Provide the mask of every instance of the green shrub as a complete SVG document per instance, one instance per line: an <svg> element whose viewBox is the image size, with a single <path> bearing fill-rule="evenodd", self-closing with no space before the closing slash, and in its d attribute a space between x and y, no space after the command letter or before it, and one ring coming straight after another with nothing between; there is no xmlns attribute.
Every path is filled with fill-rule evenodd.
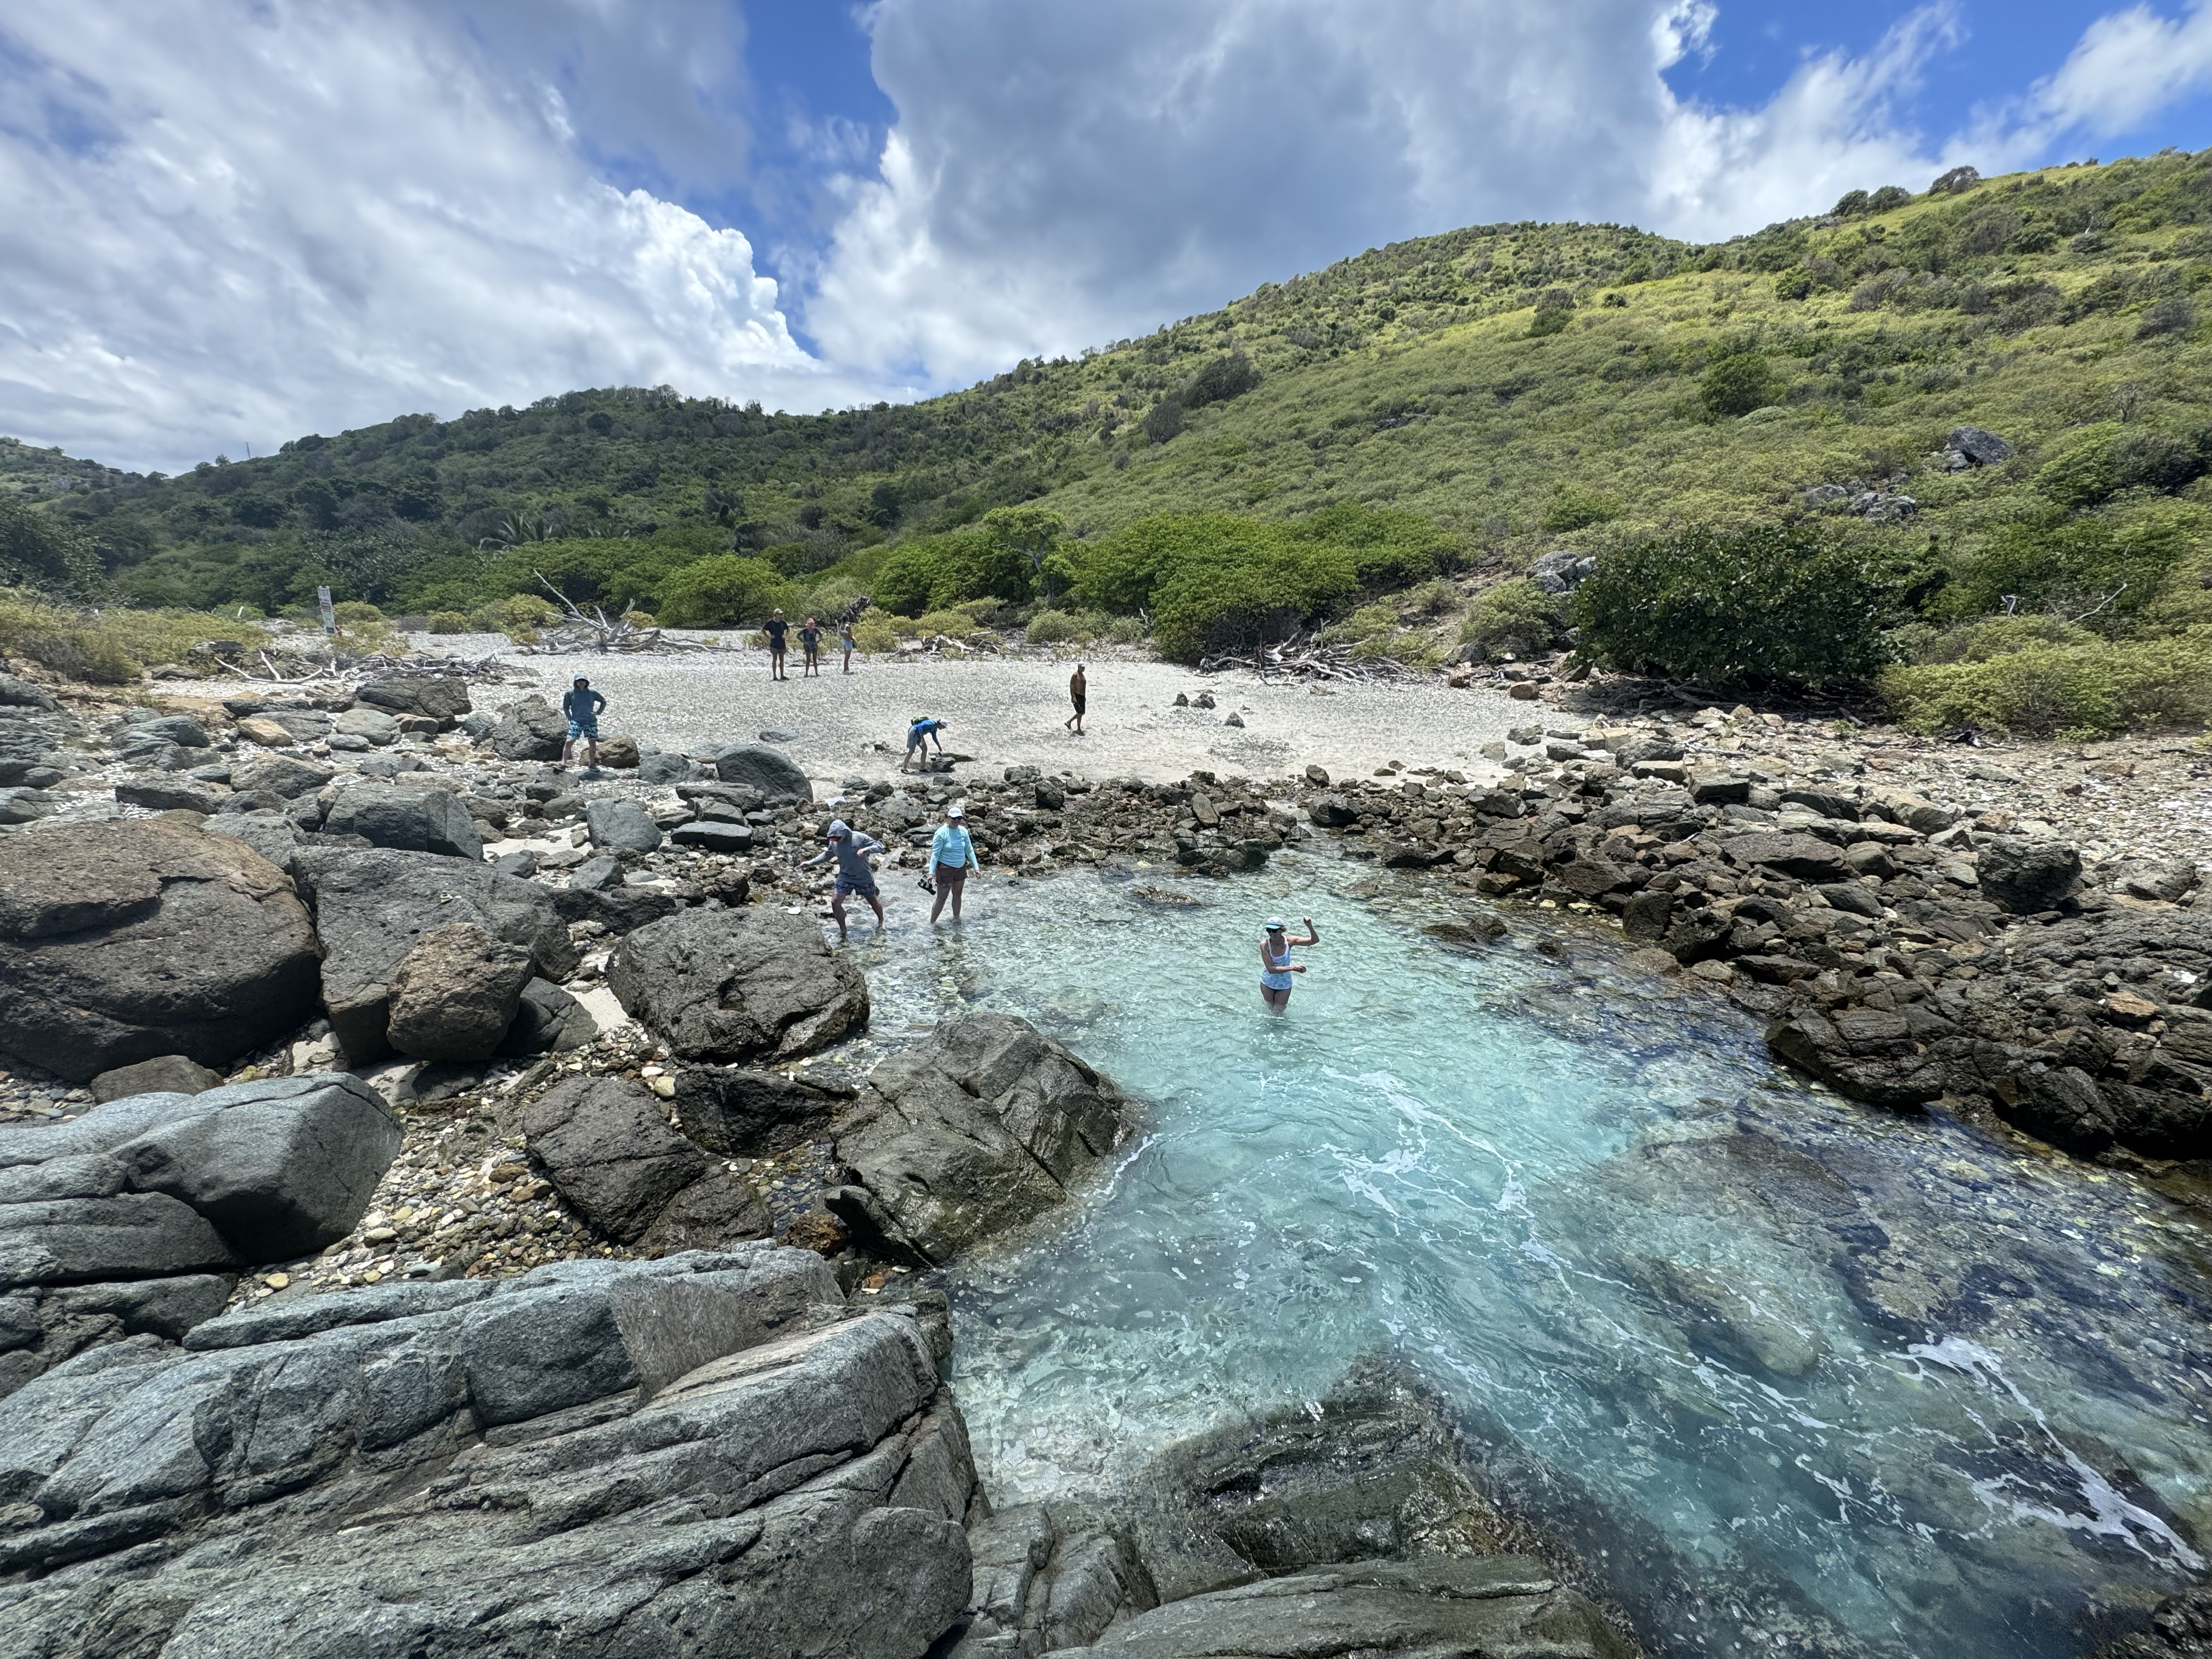
<svg viewBox="0 0 2212 1659"><path fill-rule="evenodd" d="M1402 605L1405 614L1414 617L1436 617L1456 606L1460 599L1459 588L1447 578L1437 577L1419 584L1403 595Z"/></svg>
<svg viewBox="0 0 2212 1659"><path fill-rule="evenodd" d="M1031 643L1055 643L1069 641L1085 636L1079 635L1075 617L1066 611L1049 610L1036 613L1026 625L1026 638Z"/></svg>
<svg viewBox="0 0 2212 1659"><path fill-rule="evenodd" d="M1982 549L1965 562L1932 604L1937 614L1965 621L2002 611L2063 611L2094 623L2102 632L2123 625L2156 598L2171 572L2187 557L2203 536L2203 510L2179 503L2154 501L2079 517L2054 507L2025 514L2002 525Z"/></svg>
<svg viewBox="0 0 2212 1659"><path fill-rule="evenodd" d="M480 608L469 617L473 631L506 634L512 638L525 639L562 613L549 601L534 594L514 593Z"/></svg>
<svg viewBox="0 0 2212 1659"><path fill-rule="evenodd" d="M1779 401L1781 386L1765 355L1755 351L1736 353L1722 358L1707 369L1699 384L1699 399L1708 416L1714 420L1738 417Z"/></svg>
<svg viewBox="0 0 2212 1659"><path fill-rule="evenodd" d="M171 608L157 610L80 610L54 604L24 592L0 589L0 654L21 654L72 679L99 684L136 684L144 667L185 659L202 642L221 639L252 646L266 646L270 636L252 622L235 617Z"/></svg>
<svg viewBox="0 0 2212 1659"><path fill-rule="evenodd" d="M780 573L765 561L727 553L706 558L679 569L662 582L658 613L664 625L682 628L725 627L762 619L787 599L787 586Z"/></svg>
<svg viewBox="0 0 2212 1659"><path fill-rule="evenodd" d="M1966 726L2027 737L2103 737L2134 728L2201 722L2212 715L2212 629L2198 628L2181 636L2148 641L2061 646L2034 645L1978 661L1892 667L1881 673L1876 685L1899 725L1926 734Z"/></svg>
<svg viewBox="0 0 2212 1659"><path fill-rule="evenodd" d="M1570 485L1562 485L1541 521L1539 528L1547 533L1567 533L1612 520L1620 514L1618 504L1595 493Z"/></svg>
<svg viewBox="0 0 2212 1659"><path fill-rule="evenodd" d="M1211 649L1279 636L1352 592L1360 584L1358 559L1350 549L1330 543L1315 524L1323 514L1287 528L1224 514L1154 515L1081 549L1074 573L1077 595L1090 605L1122 611L1152 610L1154 639L1164 653L1193 661ZM1367 550L1387 562L1403 557L1403 547L1385 544Z"/></svg>
<svg viewBox="0 0 2212 1659"><path fill-rule="evenodd" d="M451 611L440 611L430 613L428 618L430 634L440 635L452 635L465 634L469 631L469 618L462 613Z"/></svg>
<svg viewBox="0 0 2212 1659"><path fill-rule="evenodd" d="M1545 591L1535 580L1526 577L1510 580L1486 591L1478 599L1460 634L1462 641L1480 643L1489 649L1533 654L1550 650L1561 641L1566 624L1563 599Z"/></svg>
<svg viewBox="0 0 2212 1659"><path fill-rule="evenodd" d="M2036 476L2038 491L2069 507L2095 507L2127 489L2143 489L2167 492L2183 488L2212 467L2212 432L2187 435L2154 428L2124 428L2111 422L2087 428L2067 452L2045 465Z"/></svg>
<svg viewBox="0 0 2212 1659"><path fill-rule="evenodd" d="M1113 643L1132 647L1142 643L1146 636L1146 630L1142 622L1136 617L1119 617L1109 620L1103 635Z"/></svg>
<svg viewBox="0 0 2212 1659"><path fill-rule="evenodd" d="M1186 408L1198 408L1210 403L1229 401L1250 390L1259 383L1260 374L1243 352L1236 351L1210 360L1185 386L1179 399Z"/></svg>
<svg viewBox="0 0 2212 1659"><path fill-rule="evenodd" d="M1147 439L1155 445L1164 445L1184 429L1183 407L1178 398L1166 397L1154 404L1143 418L1140 427Z"/></svg>
<svg viewBox="0 0 2212 1659"><path fill-rule="evenodd" d="M1371 589L1401 586L1426 579L1457 562L1457 543L1451 534L1419 514L1391 509L1374 509L1356 502L1337 502L1284 526L1285 534L1294 543L1324 545L1341 550L1351 556L1359 584Z"/></svg>
<svg viewBox="0 0 2212 1659"><path fill-rule="evenodd" d="M1020 604L1030 598L1036 573L1030 557L1008 538L991 529L980 527L918 538L894 548L884 556L874 576L872 598L885 609L910 617L986 598Z"/></svg>
<svg viewBox="0 0 2212 1659"><path fill-rule="evenodd" d="M1600 555L1595 570L1574 595L1582 650L1620 663L1723 683L1779 680L1818 684L1863 678L1881 665L1887 651L1881 634L1916 574L1889 555L1848 541L1829 542L1810 530L1764 528L1729 536L1701 532L1630 544Z"/></svg>
<svg viewBox="0 0 2212 1659"><path fill-rule="evenodd" d="M17 501L0 500L0 586L27 586L82 594L94 592L100 585L100 564L94 550L85 539L56 517Z"/></svg>
<svg viewBox="0 0 2212 1659"><path fill-rule="evenodd" d="M854 635L856 649L863 654L875 655L896 651L899 635L890 619L880 612L871 611L864 614L854 626Z"/></svg>
<svg viewBox="0 0 2212 1659"><path fill-rule="evenodd" d="M2066 646L2093 643L2098 636L2090 630L2056 616L2037 613L1993 617L1941 630L1915 624L1923 637L1911 643L1902 654L1911 663L1926 665L1984 661L2033 646Z"/></svg>

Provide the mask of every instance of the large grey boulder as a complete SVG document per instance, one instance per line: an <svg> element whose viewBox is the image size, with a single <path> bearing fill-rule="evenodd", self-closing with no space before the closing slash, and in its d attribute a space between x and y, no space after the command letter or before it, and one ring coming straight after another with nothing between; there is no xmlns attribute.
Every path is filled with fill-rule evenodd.
<svg viewBox="0 0 2212 1659"><path fill-rule="evenodd" d="M699 1146L726 1158L774 1157L825 1132L836 1115L858 1098L858 1091L849 1086L789 1076L779 1071L730 1067L684 1067L675 1077L672 1103L683 1133Z"/></svg>
<svg viewBox="0 0 2212 1659"><path fill-rule="evenodd" d="M222 1075L182 1055L164 1055L102 1073L92 1079L90 1087L95 1100L103 1103L149 1093L199 1094L222 1085Z"/></svg>
<svg viewBox="0 0 2212 1659"><path fill-rule="evenodd" d="M270 793L289 800L313 795L337 775L332 769L283 754L264 754L233 768L232 787L236 793Z"/></svg>
<svg viewBox="0 0 2212 1659"><path fill-rule="evenodd" d="M386 678L363 683L356 691L356 701L396 716L407 715L453 721L472 712L467 682L450 675Z"/></svg>
<svg viewBox="0 0 2212 1659"><path fill-rule="evenodd" d="M211 1224L185 1203L162 1194L113 1192L102 1195L57 1196L0 1203L0 1289L199 1273L237 1267L239 1260Z"/></svg>
<svg viewBox="0 0 2212 1659"><path fill-rule="evenodd" d="M314 907L317 935L322 944L321 989L332 1027L350 1063L361 1064L387 1054L392 975L425 933L454 922L471 921L492 937L525 949L537 974L557 982L572 975L579 960L544 887L499 873L489 866L421 852L309 847L295 855L295 878Z"/></svg>
<svg viewBox="0 0 2212 1659"><path fill-rule="evenodd" d="M866 978L846 957L830 951L817 922L782 912L750 908L740 910L688 910L638 928L625 937L608 968L608 983L628 1012L666 1041L679 1059L729 1061L763 1057L787 1060L811 1053L866 1025L869 1006Z"/></svg>
<svg viewBox="0 0 2212 1659"><path fill-rule="evenodd" d="M2078 849L2059 841L2020 836L1998 836L1984 842L1978 850L1977 866L1981 893L2004 910L2015 915L2032 915L2057 908L2080 889L2082 864Z"/></svg>
<svg viewBox="0 0 2212 1659"><path fill-rule="evenodd" d="M0 673L0 707L31 708L51 712L58 710L60 706L58 700L42 687L13 674Z"/></svg>
<svg viewBox="0 0 2212 1659"><path fill-rule="evenodd" d="M853 1116L836 1136L836 1158L867 1194L867 1202L840 1210L860 1232L880 1231L885 1243L941 1264L992 1235L1021 1225L1064 1200L1068 1185L1090 1164L1120 1145L1134 1125L1134 1109L1113 1082L1020 1018L979 1012L939 1026L927 1043L876 1066Z"/></svg>
<svg viewBox="0 0 2212 1659"><path fill-rule="evenodd" d="M524 697L501 713L489 736L492 747L500 758L513 761L558 761L566 739L567 724L557 710L538 696Z"/></svg>
<svg viewBox="0 0 2212 1659"><path fill-rule="evenodd" d="M155 1055L179 1054L217 1068L305 1022L313 1006L316 944L308 917L285 875L242 843L159 819L76 825L0 839L0 1049L77 1082Z"/></svg>
<svg viewBox="0 0 2212 1659"><path fill-rule="evenodd" d="M1474 1559L1356 1563L1327 1566L1169 1603L1113 1627L1088 1653L1116 1659L1216 1659L1224 1656L1297 1656L1297 1659L1377 1659L1389 1655L1421 1656L1421 1659L1486 1659L1487 1656L1546 1655L1547 1659L1631 1659L1636 1650L1582 1594L1562 1585L1550 1568L1530 1558L1504 1555Z"/></svg>
<svg viewBox="0 0 2212 1659"><path fill-rule="evenodd" d="M706 1157L667 1126L651 1092L623 1078L579 1078L562 1081L526 1108L522 1122L530 1158L567 1201L602 1232L621 1243L633 1242L650 1226L672 1197L707 1172Z"/></svg>
<svg viewBox="0 0 2212 1659"><path fill-rule="evenodd" d="M289 820L273 812L226 812L210 818L204 827L208 834L234 839L247 846L276 868L289 874L293 855L301 843L299 831Z"/></svg>
<svg viewBox="0 0 2212 1659"><path fill-rule="evenodd" d="M323 829L326 834L359 836L374 846L439 854L477 861L482 859L482 844L469 811L452 791L443 788L410 787L390 782L364 781L349 785L337 794L326 811Z"/></svg>
<svg viewBox="0 0 2212 1659"><path fill-rule="evenodd" d="M576 998L546 979L532 978L526 984L512 1019L496 1052L501 1055L513 1057L573 1049L586 1044L599 1033L597 1020Z"/></svg>
<svg viewBox="0 0 2212 1659"><path fill-rule="evenodd" d="M449 922L426 933L393 969L389 983L387 1041L402 1054L429 1060L479 1060L489 1058L503 1043L532 975L532 954L524 947L495 939L473 922Z"/></svg>
<svg viewBox="0 0 2212 1659"><path fill-rule="evenodd" d="M204 749L210 746L210 739L204 728L198 720L187 715L178 714L157 717L132 724L125 735L129 743L160 740L175 744L181 747Z"/></svg>
<svg viewBox="0 0 2212 1659"><path fill-rule="evenodd" d="M662 844L663 833L642 807L634 801L619 799L592 799L586 804L585 815L592 846L643 853L655 852Z"/></svg>
<svg viewBox="0 0 2212 1659"><path fill-rule="evenodd" d="M294 1303L200 1325L187 1354L138 1338L81 1357L26 1386L0 1416L0 1484L15 1497L0 1553L15 1580L0 1593L0 1651L64 1655L127 1632L133 1653L276 1653L295 1659L398 1659L406 1655L818 1655L826 1659L919 1659L960 1616L971 1579L963 1521L975 1487L964 1431L912 1317L886 1310L847 1319L830 1269L809 1253L763 1246L647 1262L567 1262L504 1285L422 1285Z"/></svg>
<svg viewBox="0 0 2212 1659"><path fill-rule="evenodd" d="M772 798L788 796L810 801L813 799L811 785L802 768L775 747L757 743L731 745L714 750L712 761L717 777L725 783L749 786Z"/></svg>
<svg viewBox="0 0 2212 1659"><path fill-rule="evenodd" d="M337 715L332 723L333 734L359 738L380 747L398 742L401 730L394 717L380 709L371 707L356 707Z"/></svg>

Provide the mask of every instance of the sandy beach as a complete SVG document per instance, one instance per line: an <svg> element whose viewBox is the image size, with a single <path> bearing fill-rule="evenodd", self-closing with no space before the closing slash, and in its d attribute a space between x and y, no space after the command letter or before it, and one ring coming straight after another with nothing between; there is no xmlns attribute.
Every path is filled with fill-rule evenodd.
<svg viewBox="0 0 2212 1659"><path fill-rule="evenodd" d="M736 651L704 655L500 656L503 664L536 678L550 701L575 673L585 673L610 700L601 728L669 750L755 739L766 730L793 734L782 745L818 781L879 775L899 763L908 721L922 714L945 720L945 746L984 769L1030 763L1048 770L1168 781L1201 769L1256 778L1278 778L1317 763L1334 775L1364 775L1389 761L1492 776L1479 750L1514 726L1547 718L1541 705L1515 702L1494 692L1451 690L1438 683L1315 689L1297 681L1262 682L1243 672L1205 676L1176 664L1129 660L1089 660L1086 736L1067 732L1067 680L1077 659L862 658L847 677L830 656L821 678L771 681L765 652ZM521 684L479 690L478 707L496 708L527 690ZM1176 695L1212 694L1214 709L1174 707ZM446 651L476 642L422 636L417 643Z"/></svg>

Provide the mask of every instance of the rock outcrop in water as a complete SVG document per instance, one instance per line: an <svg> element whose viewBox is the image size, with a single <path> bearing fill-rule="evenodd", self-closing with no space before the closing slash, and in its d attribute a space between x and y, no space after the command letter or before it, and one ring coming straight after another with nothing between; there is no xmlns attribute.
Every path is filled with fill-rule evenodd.
<svg viewBox="0 0 2212 1659"><path fill-rule="evenodd" d="M870 1075L861 1100L836 1133L836 1156L856 1185L836 1207L864 1238L934 1264L947 1261L988 1237L1025 1224L1063 1200L1068 1184L1085 1168L1121 1145L1133 1123L1133 1106L1113 1083L1022 1019L978 1012L939 1025L925 1044L879 1065Z"/></svg>
<svg viewBox="0 0 2212 1659"><path fill-rule="evenodd" d="M805 1652L843 1659L920 1659L969 1597L965 1518L975 1483L963 1429L911 1318L892 1310L848 1316L830 1271L811 1253L765 1247L642 1263L573 1262L510 1282L410 1285L279 1305L200 1325L185 1352L137 1340L80 1357L20 1391L0 1425L0 1650L23 1654L280 1653L299 1659L592 1653L712 1656Z"/></svg>

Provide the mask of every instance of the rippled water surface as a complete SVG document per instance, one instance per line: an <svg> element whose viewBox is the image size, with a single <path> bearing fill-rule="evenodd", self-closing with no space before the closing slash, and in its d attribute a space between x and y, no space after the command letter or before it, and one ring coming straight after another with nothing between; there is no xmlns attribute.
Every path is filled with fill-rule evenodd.
<svg viewBox="0 0 2212 1659"><path fill-rule="evenodd" d="M1354 1359L1386 1352L1421 1369L1512 1471L1513 1498L1571 1538L1662 1650L2020 1656L2081 1653L2140 1608L2203 1573L2197 1539L2212 1537L2212 1360L2202 1236L2166 1204L2124 1176L2022 1158L1946 1118L1903 1121L1806 1091L1769 1066L1751 1024L1718 1000L1665 988L1620 969L1611 942L1573 936L1552 957L1528 936L1470 951L1421 934L1443 901L1330 861L1294 859L1234 884L1180 881L1170 872L980 886L961 934L927 943L905 928L870 955L880 1034L974 1003L1030 1016L1151 1103L1150 1132L1063 1217L956 1273L957 1383L989 1486L1000 1501L1109 1489L1167 1441L1233 1415L1321 1399ZM1324 933L1283 1019L1264 1014L1256 990L1258 921L1310 910ZM1193 895L1195 906L1146 897L1148 883Z"/></svg>

